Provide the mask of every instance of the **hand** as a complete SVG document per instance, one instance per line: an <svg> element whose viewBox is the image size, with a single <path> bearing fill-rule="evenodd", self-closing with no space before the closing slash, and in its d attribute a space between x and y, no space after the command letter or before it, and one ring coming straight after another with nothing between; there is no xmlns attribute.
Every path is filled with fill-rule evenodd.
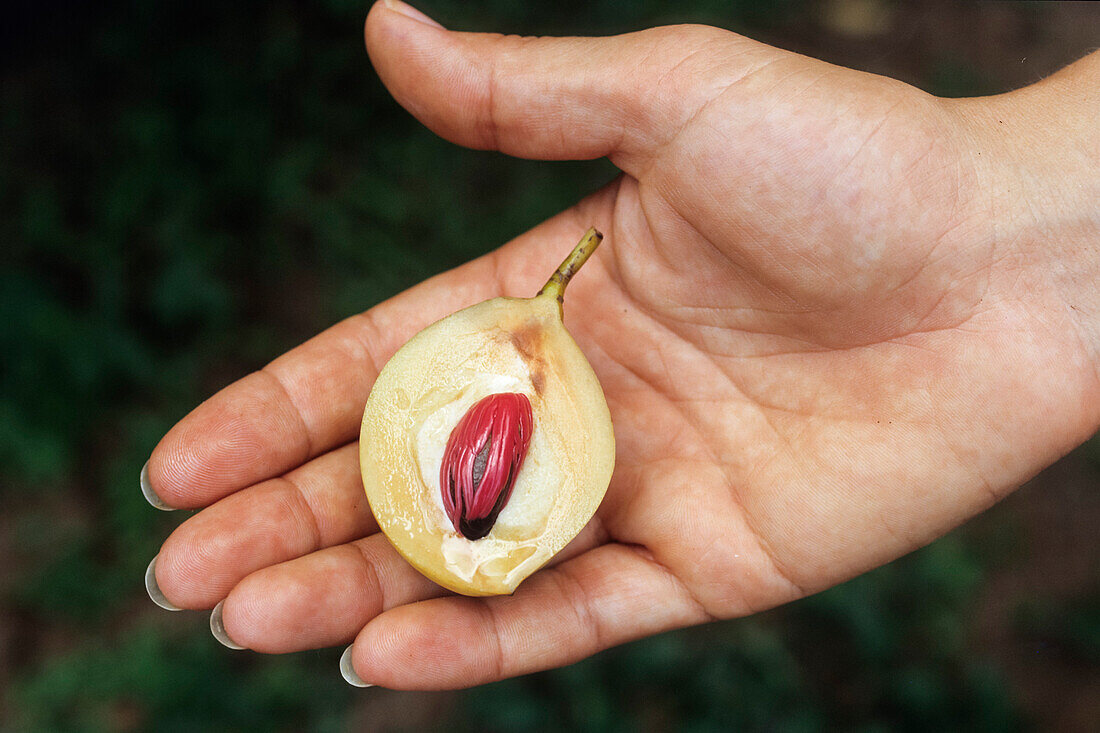
<svg viewBox="0 0 1100 733"><path fill-rule="evenodd" d="M487 256L438 276L324 333L215 395L172 429L149 458L148 483L172 507L203 508L169 537L156 561L156 580L169 601L184 608L220 607L225 630L237 644L268 653L354 642L353 665L365 681L395 688L458 688L572 662L609 646L684 625L748 614L816 592L920 546L988 506L1088 436L1100 423L1095 297L1080 273L1095 273L1096 260L1066 254L1096 239L1093 225L1039 248L1052 231L1017 213L1051 182L1030 160L1051 160L1056 147L1025 114L1039 91L992 100L942 101L898 82L832 66L708 27L668 27L605 39L533 39L447 32L401 4L377 4L365 32L372 61L397 100L438 133L460 144L541 159L609 157L624 173L616 182ZM531 295L587 226L601 227L607 240L567 293L566 323L603 382L618 437L618 465L600 512L554 566L534 575L511 597L473 599L450 596L412 570L378 532L363 495L354 443L367 394L378 369L415 331L462 307L500 294ZM1058 212L1096 200L1095 184L1063 184ZM1062 181L1086 164L1069 153L1054 168ZM993 119L1005 108L1016 113L1008 137Z"/></svg>

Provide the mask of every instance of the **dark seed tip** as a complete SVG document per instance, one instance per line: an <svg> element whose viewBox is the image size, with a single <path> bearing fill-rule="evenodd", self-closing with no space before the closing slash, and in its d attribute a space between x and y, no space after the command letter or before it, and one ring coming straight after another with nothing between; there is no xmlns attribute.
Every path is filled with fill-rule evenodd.
<svg viewBox="0 0 1100 733"><path fill-rule="evenodd" d="M464 518L460 519L459 526L460 533L468 540L478 540L488 535L494 525L496 516L490 516L474 520L469 520Z"/></svg>

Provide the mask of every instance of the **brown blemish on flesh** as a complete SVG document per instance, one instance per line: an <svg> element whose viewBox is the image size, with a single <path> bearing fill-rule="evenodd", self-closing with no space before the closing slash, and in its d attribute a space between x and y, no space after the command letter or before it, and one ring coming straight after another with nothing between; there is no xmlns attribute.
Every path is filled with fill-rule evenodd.
<svg viewBox="0 0 1100 733"><path fill-rule="evenodd" d="M529 370L531 384L536 394L542 395L545 384L545 375L546 363L543 356L545 335L543 328L536 321L528 321L513 331L509 332L510 341L526 364Z"/></svg>
<svg viewBox="0 0 1100 733"><path fill-rule="evenodd" d="M531 380L532 386L538 396L542 395L545 383L545 378L541 369L531 372Z"/></svg>

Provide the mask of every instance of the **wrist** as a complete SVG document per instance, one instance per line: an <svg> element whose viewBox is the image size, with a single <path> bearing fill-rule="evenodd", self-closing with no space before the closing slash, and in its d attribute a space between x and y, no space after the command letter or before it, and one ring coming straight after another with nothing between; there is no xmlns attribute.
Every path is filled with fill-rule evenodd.
<svg viewBox="0 0 1100 733"><path fill-rule="evenodd" d="M1078 339L1094 387L1090 393L1100 395L1100 126L1100 53L1094 53L1039 83L1008 94L956 101L961 123L964 154L976 173L975 207L985 216L995 261L1012 263L1014 292L1007 295L1024 299L1039 295L1052 313L1056 308L1064 317L1056 321L1074 332L1065 336ZM1091 410L1100 428L1100 396Z"/></svg>

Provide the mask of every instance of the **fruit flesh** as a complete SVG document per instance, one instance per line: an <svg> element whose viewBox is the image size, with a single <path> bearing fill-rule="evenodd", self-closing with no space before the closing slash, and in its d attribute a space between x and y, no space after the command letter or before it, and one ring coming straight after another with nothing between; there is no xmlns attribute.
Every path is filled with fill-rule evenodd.
<svg viewBox="0 0 1100 733"><path fill-rule="evenodd" d="M424 329L399 350L379 375L367 403L359 446L365 490L380 527L398 551L425 575L446 588L469 595L507 594L560 550L583 528L601 501L614 465L614 437L606 404L597 377L561 322L560 289L551 288L533 299L498 298L467 308ZM443 507L438 474L449 434L471 406L486 396L503 392L523 393L530 400L534 425L530 446L509 499L487 536L472 541L456 532Z"/></svg>

